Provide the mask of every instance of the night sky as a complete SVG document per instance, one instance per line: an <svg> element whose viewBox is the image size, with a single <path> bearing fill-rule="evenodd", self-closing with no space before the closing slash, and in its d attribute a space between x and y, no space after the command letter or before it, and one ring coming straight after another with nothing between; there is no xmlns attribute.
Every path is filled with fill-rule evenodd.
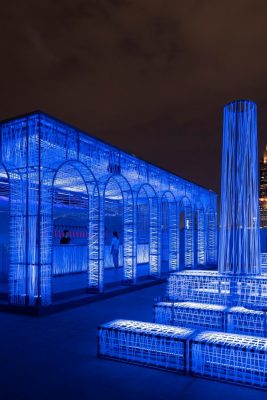
<svg viewBox="0 0 267 400"><path fill-rule="evenodd" d="M267 0L261 0L93 0L49 0L15 1L1 2L0 19L0 77L1 81L0 98L0 119L40 109L138 156L216 191L220 190L221 141L222 129L222 112L224 104L238 98L248 98L257 102L259 123L259 149L261 154L267 138Z"/></svg>

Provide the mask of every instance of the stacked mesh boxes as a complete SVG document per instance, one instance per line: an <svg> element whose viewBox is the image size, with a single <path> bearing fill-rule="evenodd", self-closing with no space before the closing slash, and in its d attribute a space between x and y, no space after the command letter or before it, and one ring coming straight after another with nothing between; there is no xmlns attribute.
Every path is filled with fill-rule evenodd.
<svg viewBox="0 0 267 400"><path fill-rule="evenodd" d="M212 305L200 303L184 302L159 302L154 305L154 321L157 323L168 324L176 326L196 328L200 328L222 331L225 329L225 322L227 307L218 305Z"/></svg>
<svg viewBox="0 0 267 400"><path fill-rule="evenodd" d="M193 333L192 329L181 328L137 321L125 320L116 320L105 324L98 328L98 355L101 357L127 361L127 362L136 363L153 367L166 369L170 370L186 372L187 368L188 340Z"/></svg>
<svg viewBox="0 0 267 400"><path fill-rule="evenodd" d="M251 385L267 389L267 339L229 333L207 332L200 332L191 342L191 370L193 374L209 377L216 379Z"/></svg>

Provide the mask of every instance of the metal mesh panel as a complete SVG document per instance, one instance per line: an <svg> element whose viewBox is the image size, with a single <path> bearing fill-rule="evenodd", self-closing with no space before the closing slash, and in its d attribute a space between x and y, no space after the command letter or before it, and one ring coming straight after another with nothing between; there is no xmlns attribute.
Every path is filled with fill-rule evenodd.
<svg viewBox="0 0 267 400"><path fill-rule="evenodd" d="M203 208L200 208L196 210L195 215L195 225L194 229L195 233L195 263L198 265L205 265L206 261L205 247L205 216ZM213 243L213 246L215 246L216 242L214 237L210 237L210 239ZM216 230L216 225L215 228Z"/></svg>
<svg viewBox="0 0 267 400"><path fill-rule="evenodd" d="M144 322L124 320L116 320L109 323L105 324L98 328L98 355L104 357L127 361L144 365L178 371L186 371L187 367L186 359L187 347L186 339L192 335L193 331L183 328L176 328L168 326L153 324Z"/></svg>
<svg viewBox="0 0 267 400"><path fill-rule="evenodd" d="M170 325L193 328L203 328L213 330L224 331L225 327L225 313L228 307L222 306L188 302L173 303L167 302L159 302L154 305L154 319L156 323L170 324Z"/></svg>
<svg viewBox="0 0 267 400"><path fill-rule="evenodd" d="M166 192L162 195L161 202L161 212L162 244L162 253L167 252L166 256L168 265L168 271L175 271L179 268L178 251L178 223L177 208L177 204L173 195L171 192Z"/></svg>
<svg viewBox="0 0 267 400"><path fill-rule="evenodd" d="M175 301L191 301L201 303L235 305L256 308L266 307L267 301L267 278L265 275L257 276L236 276L224 274L220 274L215 271L184 271L171 274L168 281L167 294L170 300Z"/></svg>
<svg viewBox="0 0 267 400"><path fill-rule="evenodd" d="M217 262L217 217L214 210L210 209L209 208L206 214L207 222L207 263L211 265L215 265Z"/></svg>
<svg viewBox="0 0 267 400"><path fill-rule="evenodd" d="M141 249L142 244L143 254L139 251L137 254L139 255L139 260L146 261L146 259L149 264L150 275L155 276L159 275L160 271L159 264L160 266L159 223L159 213L158 200L155 192L151 186L147 185L142 185L138 191L136 200L137 208L137 216L136 214L137 221L136 225L137 243L137 249Z"/></svg>
<svg viewBox="0 0 267 400"><path fill-rule="evenodd" d="M184 224L180 229L180 260L182 256L183 262L179 264L185 264L181 266L188 268L193 266L194 262L194 255L193 232L193 213L191 204L188 198L184 197L180 203L180 213L183 213Z"/></svg>
<svg viewBox="0 0 267 400"><path fill-rule="evenodd" d="M266 374L267 372L267 339L261 338L257 338L250 336L223 333L203 332L192 340L191 351L192 373L210 377L214 379L225 380L267 388Z"/></svg>
<svg viewBox="0 0 267 400"><path fill-rule="evenodd" d="M216 272L204 271L185 271L171 274L169 278L167 290L168 296L170 300L181 301L191 301L201 303L219 304L224 305L228 304L230 296L230 287L231 281L230 277L220 275Z"/></svg>
<svg viewBox="0 0 267 400"><path fill-rule="evenodd" d="M266 314L265 312L254 310L250 310L243 307L233 307L228 310L227 317L227 331L229 332L246 334L251 335L266 336L267 338Z"/></svg>

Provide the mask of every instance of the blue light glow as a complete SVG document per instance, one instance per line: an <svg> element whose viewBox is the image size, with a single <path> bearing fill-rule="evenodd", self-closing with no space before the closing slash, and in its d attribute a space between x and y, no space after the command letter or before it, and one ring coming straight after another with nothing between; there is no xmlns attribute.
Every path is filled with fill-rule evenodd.
<svg viewBox="0 0 267 400"><path fill-rule="evenodd" d="M1 210L7 209L7 202L9 198L9 262L1 276L8 288L10 304L48 306L65 284L71 292L76 288L104 292L108 273L113 266L110 250L112 231L118 231L120 237L119 264L122 269L121 279L127 284L135 284L142 273L142 266L146 263L145 274L156 278L183 267L193 268L197 264L202 265L216 259L216 194L100 141L72 127L42 113L37 112L21 118L17 118L1 124L1 148L0 189L8 194L0 204ZM65 228L69 231L70 248L62 248L59 242ZM179 216L184 213L184 228L179 229ZM197 214L195 227L192 217ZM213 217L213 225L209 222L211 213Z"/></svg>
<svg viewBox="0 0 267 400"><path fill-rule="evenodd" d="M219 256L218 264L220 273L256 274L260 273L259 209L258 174L258 152L256 104L250 101L235 101L224 107L223 144L222 163L221 198L221 222Z"/></svg>
<svg viewBox="0 0 267 400"><path fill-rule="evenodd" d="M128 320L116 320L105 324L98 328L98 355L102 357L127 361L133 363L138 363L155 367L178 371L186 371L188 367L187 364L187 345L186 340L194 333L191 329L172 327L172 326Z"/></svg>
<svg viewBox="0 0 267 400"><path fill-rule="evenodd" d="M267 371L267 338L262 338L221 332L199 331L190 329L130 320L117 320L101 325L98 329L98 353L99 357L109 358L134 363L187 373L256 386L267 389L266 375Z"/></svg>
<svg viewBox="0 0 267 400"><path fill-rule="evenodd" d="M217 379L231 381L260 387L267 388L266 374L267 370L267 339L263 338L257 338L252 336L238 335L226 333L210 332L200 332L192 341L191 350L192 348L192 373Z"/></svg>
<svg viewBox="0 0 267 400"><path fill-rule="evenodd" d="M215 379L250 385L267 389L267 275L259 273L267 264L266 254L262 254L260 260L259 245L258 177L256 106L252 101L237 101L226 106L224 110L224 132L222 166L221 224L219 262L219 271L192 270L176 271L170 274L168 280L166 297L161 300L157 299L154 305L154 324L147 324L136 321L114 321L99 328L99 354L102 356L166 368ZM179 237L180 255L180 263L187 268L192 267L194 257L199 265L203 263L216 264L217 258L217 216L214 208L205 208L205 228L201 201L192 207L190 199L185 195L179 203L180 221ZM174 331L168 331L168 325L178 329L179 335L182 329L193 329L188 336L184 337L185 346L180 346L178 352L172 351L175 346ZM146 336L152 337L157 336L154 342L156 351L152 347L152 341L147 341ZM170 359L173 354L178 364L161 361ZM178 363L183 360L184 369ZM110 334L113 328L116 333ZM143 345L148 342L148 346Z"/></svg>

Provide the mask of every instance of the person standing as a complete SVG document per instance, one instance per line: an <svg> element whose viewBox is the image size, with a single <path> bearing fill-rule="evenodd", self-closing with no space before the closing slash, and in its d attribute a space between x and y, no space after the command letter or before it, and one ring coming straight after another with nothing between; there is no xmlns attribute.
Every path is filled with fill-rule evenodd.
<svg viewBox="0 0 267 400"><path fill-rule="evenodd" d="M111 244L111 253L113 257L113 260L114 268L119 268L119 239L118 232L113 232L113 236Z"/></svg>
<svg viewBox="0 0 267 400"><path fill-rule="evenodd" d="M64 230L63 232L63 236L61 237L60 244L69 244L71 239L70 239L69 235L69 231L68 230Z"/></svg>

